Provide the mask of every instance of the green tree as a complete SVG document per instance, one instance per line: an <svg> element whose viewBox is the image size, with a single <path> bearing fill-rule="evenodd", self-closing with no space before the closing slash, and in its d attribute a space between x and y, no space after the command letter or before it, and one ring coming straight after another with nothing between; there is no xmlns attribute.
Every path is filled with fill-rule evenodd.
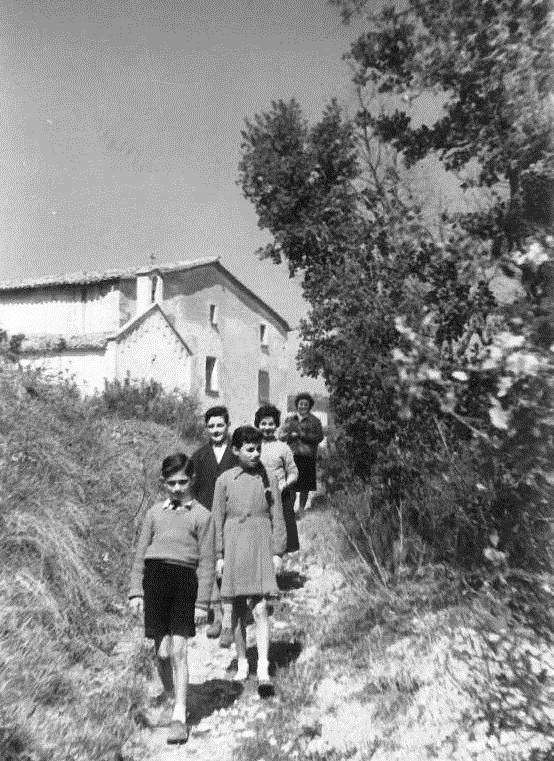
<svg viewBox="0 0 554 761"><path fill-rule="evenodd" d="M554 448L547 410L550 397L548 351L554 335L551 310L552 242L545 229L552 184L547 42L544 2L493 0L445 3L412 1L371 18L369 30L355 42L350 53L361 106L356 118L348 120L332 102L317 125L308 125L296 101L273 103L270 110L245 123L239 176L245 196L254 203L261 227L270 231L274 239L260 254L288 264L292 275L300 270L310 311L302 326L301 366L307 374L324 376L340 429L339 450L350 474L371 481L386 506L410 503L420 530L451 556L476 557L494 531L501 535L506 551L545 559L545 542L535 541L543 531L549 484L545 465ZM430 229L415 200L400 181L395 154L409 166L435 152L448 170L478 169L463 182L494 189L492 204L482 212L443 215ZM426 90L442 95L445 113L432 125L413 126L407 110L372 110L369 89L411 102ZM449 497L456 507L439 518L428 513L431 487L440 493L441 477L457 479L463 468L469 475ZM490 288L491 278L502 270L518 282L522 297L511 305L498 304ZM338 2L345 15L366 5L363 1ZM379 146L389 146L387 163L378 163ZM535 443L532 456L522 456L530 435Z"/></svg>
<svg viewBox="0 0 554 761"><path fill-rule="evenodd" d="M408 103L431 91L444 97L444 113L434 124L415 126L406 110L397 109L393 112L367 116L376 132L401 151L408 164L413 164L431 152L437 152L446 168L457 171L476 163L478 168L475 180L466 179L466 183L489 187L507 182L509 199L508 230L520 235L522 218L541 222L550 221L552 212L554 169L551 147L553 122L550 95L552 88L552 21L547 0L410 0L406 3L392 4L379 14L369 14L370 29L353 43L349 56L354 68L354 81L362 88L371 82L382 93L398 94ZM365 0L332 0L342 11L345 18L369 5Z"/></svg>

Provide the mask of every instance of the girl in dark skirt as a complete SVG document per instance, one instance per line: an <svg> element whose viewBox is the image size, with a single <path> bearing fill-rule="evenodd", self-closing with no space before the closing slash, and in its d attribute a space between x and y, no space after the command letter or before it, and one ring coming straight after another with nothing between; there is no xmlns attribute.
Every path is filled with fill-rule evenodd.
<svg viewBox="0 0 554 761"><path fill-rule="evenodd" d="M286 442L277 440L275 434L280 424L280 411L272 405L266 405L259 408L255 416L254 424L262 433L261 461L268 474L275 477L281 495L287 538L286 552L291 553L299 550L299 544L298 531L294 512L295 490L295 485L298 478L298 471L292 451Z"/></svg>
<svg viewBox="0 0 554 761"><path fill-rule="evenodd" d="M296 412L287 417L281 433L280 438L288 443L294 454L294 459L298 469L299 475L295 485L295 489L299 496L299 515L303 514L310 492L316 491L316 462L318 446L324 437L320 420L310 412L314 404L314 398L309 393L301 393L296 396L295 401Z"/></svg>

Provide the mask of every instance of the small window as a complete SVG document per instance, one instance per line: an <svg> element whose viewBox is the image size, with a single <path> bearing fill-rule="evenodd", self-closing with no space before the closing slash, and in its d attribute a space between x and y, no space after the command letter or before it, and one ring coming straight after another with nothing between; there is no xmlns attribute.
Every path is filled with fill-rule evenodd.
<svg viewBox="0 0 554 761"><path fill-rule="evenodd" d="M156 301L156 293L158 285L158 278L155 274L151 279L151 285L150 302L153 303Z"/></svg>
<svg viewBox="0 0 554 761"><path fill-rule="evenodd" d="M268 346L268 333L267 326L265 323L261 323L260 326L260 344L265 347Z"/></svg>
<svg viewBox="0 0 554 761"><path fill-rule="evenodd" d="M217 305L213 304L209 304L209 319L210 325L214 327L218 325L218 309Z"/></svg>
<svg viewBox="0 0 554 761"><path fill-rule="evenodd" d="M218 374L217 357L207 356L205 366L205 392L213 394L219 392L218 379Z"/></svg>
<svg viewBox="0 0 554 761"><path fill-rule="evenodd" d="M269 403L270 399L270 384L269 373L261 369L258 373L258 402L260 405Z"/></svg>

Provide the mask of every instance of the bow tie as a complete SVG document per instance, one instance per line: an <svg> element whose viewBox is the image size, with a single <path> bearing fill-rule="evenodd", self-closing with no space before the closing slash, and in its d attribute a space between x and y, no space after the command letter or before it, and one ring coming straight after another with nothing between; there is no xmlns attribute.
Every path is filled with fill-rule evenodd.
<svg viewBox="0 0 554 761"><path fill-rule="evenodd" d="M191 501L187 503L181 503L177 501L170 501L170 508L173 510L185 509L190 509L192 506L192 501Z"/></svg>

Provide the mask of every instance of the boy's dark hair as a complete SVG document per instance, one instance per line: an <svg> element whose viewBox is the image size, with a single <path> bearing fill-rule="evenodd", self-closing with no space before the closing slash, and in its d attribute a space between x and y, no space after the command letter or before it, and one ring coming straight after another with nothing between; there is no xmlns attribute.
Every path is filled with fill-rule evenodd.
<svg viewBox="0 0 554 761"><path fill-rule="evenodd" d="M300 400L306 400L309 405L309 409L311 410L315 403L314 399L308 392L303 392L298 394L295 398L294 403L296 409Z"/></svg>
<svg viewBox="0 0 554 761"><path fill-rule="evenodd" d="M273 405L268 404L260 407L255 414L254 423L255 426L258 427L262 419L269 417L273 418L274 422L278 428L280 424L281 415L280 411Z"/></svg>
<svg viewBox="0 0 554 761"><path fill-rule="evenodd" d="M191 479L194 475L194 464L193 460L183 453L176 453L166 457L162 462L161 471L162 476L165 480L175 473L181 470L184 470L186 475Z"/></svg>
<svg viewBox="0 0 554 761"><path fill-rule="evenodd" d="M262 433L255 427L248 425L239 426L233 433L231 442L232 446L239 449L246 443L251 444L249 443L258 444L262 439Z"/></svg>
<svg viewBox="0 0 554 761"><path fill-rule="evenodd" d="M207 424L211 417L222 417L227 425L229 424L229 412L227 407L221 405L212 407L207 410L204 415L204 420L206 424Z"/></svg>

